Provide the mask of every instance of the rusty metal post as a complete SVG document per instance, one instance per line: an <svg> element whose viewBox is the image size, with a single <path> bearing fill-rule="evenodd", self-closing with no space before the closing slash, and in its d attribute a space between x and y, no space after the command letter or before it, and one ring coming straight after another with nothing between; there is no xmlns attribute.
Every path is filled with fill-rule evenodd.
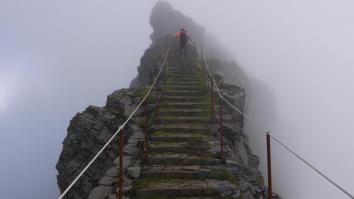
<svg viewBox="0 0 354 199"><path fill-rule="evenodd" d="M272 199L272 177L271 160L271 148L270 135L268 131L267 134L267 142L266 140L267 144L267 162L268 178L268 199Z"/></svg>
<svg viewBox="0 0 354 199"><path fill-rule="evenodd" d="M157 92L157 98L155 104L156 104L155 115L155 119L157 124L158 124L160 123L159 118L159 109L160 105L161 91L160 87L158 85Z"/></svg>
<svg viewBox="0 0 354 199"><path fill-rule="evenodd" d="M219 97L220 104L219 117L220 132L220 136L221 152L221 159L224 159L224 146L223 139L224 135L223 128L223 120L222 105L222 101Z"/></svg>
<svg viewBox="0 0 354 199"><path fill-rule="evenodd" d="M118 186L119 190L118 195L118 199L122 199L123 197L123 193L124 171L124 138L124 131L123 128L120 134L119 145L119 177Z"/></svg>
<svg viewBox="0 0 354 199"><path fill-rule="evenodd" d="M171 64L168 64L165 68L165 78L167 79L169 72L169 65Z"/></svg>
<svg viewBox="0 0 354 199"><path fill-rule="evenodd" d="M149 121L148 113L149 115L148 106L148 102L145 102L144 105L144 111L146 119L145 120L144 133L145 137L144 141L145 139L144 148L144 159L147 160L148 152L148 136L149 138L148 131L148 119Z"/></svg>
<svg viewBox="0 0 354 199"><path fill-rule="evenodd" d="M214 94L213 89L214 91L213 86L214 84L212 79L210 76L210 89L211 103L211 108L210 106L211 110L211 118L214 118L214 109L215 111L214 106Z"/></svg>
<svg viewBox="0 0 354 199"><path fill-rule="evenodd" d="M206 80L205 69L205 64L203 52L201 52L201 56L202 68L202 72L203 82L207 81Z"/></svg>
<svg viewBox="0 0 354 199"><path fill-rule="evenodd" d="M203 76L203 80L205 83L206 79L206 74L205 67L205 63L203 62L202 70Z"/></svg>

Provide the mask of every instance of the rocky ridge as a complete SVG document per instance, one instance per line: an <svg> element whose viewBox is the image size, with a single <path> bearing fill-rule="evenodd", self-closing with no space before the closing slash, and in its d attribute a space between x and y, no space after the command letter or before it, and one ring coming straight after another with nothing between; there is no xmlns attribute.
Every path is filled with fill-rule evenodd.
<svg viewBox="0 0 354 199"><path fill-rule="evenodd" d="M152 138L152 150L157 156L160 151L170 151L172 157L155 158L150 156L150 163L142 162L141 153L138 152L142 145L144 138L142 129L144 121L142 110L139 110L126 127L125 154L124 158L126 174L124 189L127 197L132 198L147 194L154 196L156 192L169 194L172 189L167 192L163 192L162 187L188 187L192 185L201 189L189 189L194 193L203 190L211 190L211 195L203 198L226 197L249 199L261 197L263 190L263 179L258 170L259 159L253 155L248 144L247 136L243 134L243 116L228 107L224 106L224 118L225 146L226 156L224 161L220 161L217 138L218 134L218 125L209 121L207 117L209 102L205 96L208 83L202 74L200 58L194 48L190 46L188 54L190 61L188 65L193 71L179 70L180 64L180 59L176 58L179 53L177 47L168 59L168 67L175 72L174 77L165 75L160 87L164 87L165 98L161 101L166 109L160 108L160 114L159 125L151 126ZM107 97L107 101L104 107L89 106L83 113L79 113L72 119L68 128L68 134L63 143L63 150L57 164L59 174L57 177L60 190L65 189L78 173L113 134L137 105L146 89L156 75L161 64L171 38L167 32L161 33L157 29L165 26L160 23L153 25L155 35L152 44L145 52L138 70L138 75L132 82L130 88L117 90ZM66 198L84 198L97 199L116 198L117 181L119 157L118 141L116 138L113 142L82 177L68 194ZM223 68L231 68L219 59L215 58L207 63L216 76L218 84L229 100L239 107L243 107L245 102L245 90L238 86L230 84L230 74L224 72ZM142 185L149 187L150 180L147 182L141 179L150 175L153 179L162 174L172 179L153 191L141 192ZM188 159L188 156L179 156L185 153L195 153L199 151L200 155L210 155L214 160L196 160L190 159L190 163L181 163L181 159ZM172 128L165 136L158 135L162 124L166 124L163 129ZM185 175L194 177L186 184L178 182L179 178L185 179ZM203 126L207 136L199 135L197 127L192 125ZM183 128L184 133L173 134L173 128L181 129L181 124L187 124ZM187 147L194 144L194 140L203 140L197 146L209 146L199 148ZM166 161L171 161L176 167L166 165ZM155 105L152 99L149 106L153 110ZM185 102L180 98L186 98L186 94L190 100ZM187 191L186 196L191 198L193 194ZM171 143L169 136L178 141ZM196 99L201 96L205 97L200 102ZM196 80L200 81L196 86L192 82ZM152 14L151 20L159 17ZM151 95L156 95L156 89ZM192 74L188 79L187 74ZM216 114L215 121L219 118ZM166 99L171 100L167 104ZM172 108L173 118L170 112ZM197 130L197 134L192 133ZM177 158L172 156L177 154ZM191 20L187 18L182 20Z"/></svg>
<svg viewBox="0 0 354 199"><path fill-rule="evenodd" d="M217 124L218 114L211 120L210 105L208 94L208 81L202 74L201 64L198 56L194 56L187 69L181 66L181 61L171 56L168 60L168 74L165 75L159 112L159 118L155 117L150 126L151 138L150 152L147 160L143 159L142 155L138 156L138 160L133 162L132 156L125 156L125 169L127 173L124 183L125 196L132 198L173 198L192 197L252 199L261 197L263 193L263 179L258 170L259 159L251 153L246 136L242 133L243 118L240 114L225 106L223 110L224 115L225 151L225 159L220 159L219 125ZM98 186L94 188L89 197L91 199L116 198L118 170L118 160L115 165L109 169L101 179ZM225 97L241 108L244 104L245 90L240 87L224 83L221 76L216 75L219 86L225 94ZM143 141L144 135L138 130L127 142L135 144L135 151L139 148L139 141ZM149 107L157 107L152 100ZM128 144L124 150L132 150ZM189 52L193 52L194 48L190 47ZM173 50L178 52L178 47ZM114 176L111 171L115 171Z"/></svg>

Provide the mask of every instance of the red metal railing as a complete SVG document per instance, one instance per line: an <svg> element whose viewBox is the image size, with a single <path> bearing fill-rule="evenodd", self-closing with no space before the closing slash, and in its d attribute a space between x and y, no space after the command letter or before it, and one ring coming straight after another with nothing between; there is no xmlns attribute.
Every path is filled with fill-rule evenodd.
<svg viewBox="0 0 354 199"><path fill-rule="evenodd" d="M161 88L159 84L157 86L157 95L155 103L156 107L154 108L156 109L155 114L155 120L158 124L159 122L159 111L158 111L160 107L161 92Z"/></svg>
<svg viewBox="0 0 354 199"><path fill-rule="evenodd" d="M214 121L215 109L215 100L214 83L215 85L220 102L219 113L219 122L220 144L220 148L221 158L223 159L225 158L224 149L224 143L223 120L223 101L232 107L236 110L247 119L251 121L253 124L266 133L267 157L267 178L268 188L267 199L273 199L272 184L272 174L271 143L271 139L283 146L286 150L292 154L324 178L333 185L335 186L350 198L354 199L354 197L347 191L325 175L316 168L306 161L303 158L293 151L283 143L273 136L264 128L258 122L254 120L232 104L223 97L220 92L216 82L208 68L206 62L202 56L203 65L202 65L203 81L206 81L206 76L209 75L210 79L209 91L210 97L210 103L211 121ZM145 135L145 144L144 153L145 157L147 156L148 148L148 139L147 124L146 122ZM120 166L120 174L119 183L123 183L123 178L120 176L124 174L124 170L121 169L123 166L123 160L124 159L120 158L121 162ZM122 184L120 184L119 187L120 192L122 192ZM122 193L118 194L119 199L122 199ZM157 101L156 106L158 109L159 105ZM124 139L123 132L121 138ZM121 149L122 154L124 149ZM168 72L166 67L166 74ZM156 114L157 118L158 118L158 113ZM158 95L158 100L160 97ZM125 143L124 142L119 143Z"/></svg>
<svg viewBox="0 0 354 199"><path fill-rule="evenodd" d="M209 91L210 95L210 99L211 103L210 104L211 118L213 121L215 111L214 98L214 90L213 92L214 88L214 84L212 78L210 78L210 93Z"/></svg>
<svg viewBox="0 0 354 199"><path fill-rule="evenodd" d="M224 159L225 158L224 149L224 142L223 119L223 101L235 109L259 128L266 133L267 157L268 191L267 195L268 199L273 199L272 184L272 175L271 152L271 139L277 142L281 145L288 151L310 167L319 174L339 189L349 197L354 199L354 197L349 193L330 179L317 169L298 155L284 144L274 137L268 132L258 123L250 117L245 114L232 104L225 99L221 94L215 80L207 67L205 60L201 60L203 61L202 68L203 78L204 82L206 79L207 71L209 73L210 81L209 89L210 99L210 103L211 121L214 121L215 111L215 100L214 83L218 94L220 106L219 109L219 122L220 144L220 148L221 158ZM119 183L118 187L119 187L118 199L122 199L123 191L123 187L122 189L124 178L123 180L124 171L123 167L124 141L124 135L123 130L120 139L120 154ZM148 103L144 103L144 108L146 115L145 125L144 132L145 136L144 149L144 158L147 158L148 151L148 147L149 135L148 128L149 118ZM158 94L156 104L156 108L159 108L160 93L160 89L158 87ZM154 114L158 119L158 112ZM167 75L168 69L166 68L165 74Z"/></svg>
<svg viewBox="0 0 354 199"><path fill-rule="evenodd" d="M267 150L267 167L268 183L268 198L271 199L272 199L273 195L272 190L272 178L271 155L271 148L270 135L268 132L266 136Z"/></svg>
<svg viewBox="0 0 354 199"><path fill-rule="evenodd" d="M123 128L119 137L119 147L120 151L119 162L119 172L118 189L119 189L118 194L118 199L122 199L123 195L123 191L124 175L124 130Z"/></svg>
<svg viewBox="0 0 354 199"><path fill-rule="evenodd" d="M205 60L202 60L202 74L204 80L206 75L208 75L207 72L209 72L210 82L209 88L210 100L210 106L211 118L213 121L215 110L214 83L217 84L211 75L211 74L206 65ZM271 148L270 135L271 134L267 133L266 141L267 147L267 166L268 186L268 199L272 199L273 198L272 193L272 179L271 158ZM223 120L223 100L219 95L219 124L220 144L220 155L221 159L225 159L224 148L224 141ZM204 59L204 57L201 58Z"/></svg>
<svg viewBox="0 0 354 199"><path fill-rule="evenodd" d="M144 136L145 134L144 141L144 160L146 161L148 157L148 153L149 145L148 141L149 135L148 136L149 132L149 128L148 130L149 126L148 127L149 120L149 116L148 118L149 112L148 107L148 103L147 101L144 105L145 122L144 127Z"/></svg>
<svg viewBox="0 0 354 199"><path fill-rule="evenodd" d="M222 105L223 103L221 99L219 101L220 106L219 111L219 127L220 139L221 151L220 149L221 153L221 159L224 159L224 143L223 139L224 135L223 128L223 112L222 108L223 109Z"/></svg>

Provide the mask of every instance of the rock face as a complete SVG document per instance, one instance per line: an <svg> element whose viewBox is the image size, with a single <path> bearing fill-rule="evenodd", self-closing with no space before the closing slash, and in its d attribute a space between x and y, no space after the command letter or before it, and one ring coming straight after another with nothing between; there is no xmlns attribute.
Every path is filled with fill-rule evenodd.
<svg viewBox="0 0 354 199"><path fill-rule="evenodd" d="M193 38L196 38L196 42L202 43L206 34L204 27L200 26L200 25L195 23L191 18L187 17L180 12L172 8L172 6L167 2L163 1L159 1L154 7L151 14L150 19L150 23L154 31L151 35L151 39L153 43L162 38L168 35L175 35L181 28L185 28L189 33L193 34Z"/></svg>
<svg viewBox="0 0 354 199"><path fill-rule="evenodd" d="M176 192L184 194L180 196L193 196L197 193L204 193L206 189L209 197L247 199L258 198L262 195L263 179L258 169L259 159L252 153L248 143L247 136L243 134L243 116L232 108L225 106L222 110L224 114L225 152L225 159L220 159L219 125L215 122L220 118L216 113L214 118L210 118L210 102L207 96L208 81L202 74L202 64L196 48L188 46L186 53L188 68L181 69L181 54L176 44L172 42L172 49L167 59L166 66L170 72L164 70L159 86L163 88L164 97L160 100L164 107L159 110L160 119L152 118L150 131L153 143L150 149L155 156L149 156L149 164L142 163L141 152L144 140L143 127L144 119L141 108L128 123L125 130L124 165L126 173L124 184L125 195L134 198L154 198L157 193L168 196ZM209 37L205 32L204 28L171 7L168 3L159 1L152 12L150 21L154 31L151 36L152 44L145 52L141 59L137 77L132 81L129 89L123 89L115 91L107 97L107 101L104 107L89 106L86 110L78 114L72 119L68 128L68 133L63 143L63 149L56 167L59 173L57 177L59 187L62 192L109 139L126 119L141 100L147 88L153 81L158 72L175 33L181 26L192 32L195 41L202 43ZM112 142L68 193L65 198L82 199L99 199L116 198L119 157L118 137ZM247 83L247 78L243 71L232 62L222 61L223 56L217 54L223 51L217 43L210 52L216 49L217 53L209 53L208 64L217 81L217 85L222 91L227 99L242 110L245 103L246 90L233 84L243 85ZM170 181L161 181L155 186L140 180L142 177L160 175L161 171ZM157 90L153 89L148 110L157 110L158 105L153 102L157 95ZM181 183L180 178L190 180ZM167 157L163 152L171 152Z"/></svg>
<svg viewBox="0 0 354 199"><path fill-rule="evenodd" d="M194 53L195 49L190 48L191 58L187 68L182 67L181 60L168 57L165 76L161 96L161 104L158 109L159 117L153 117L150 128L150 143L148 159L142 161L142 155L135 159L137 152L140 148L145 135L140 131L134 130L125 147L124 166L126 173L123 188L126 197L133 198L167 198L171 197L222 198L247 199L258 198L262 195L263 179L258 170L259 159L249 149L247 138L242 132L243 120L242 115L226 106L223 109L224 120L223 125L225 135L224 140L224 159L220 159L220 149L218 115L211 116L209 97L207 90L208 84L203 77L198 56ZM89 195L88 199L95 199L116 198L118 172L118 156L99 180ZM245 91L243 88L225 83L220 75L214 74L218 87L220 87L226 98L241 109L244 104ZM157 107L153 103L148 107Z"/></svg>
<svg viewBox="0 0 354 199"><path fill-rule="evenodd" d="M144 54L140 61L140 65L138 68L138 76L131 82L130 87L131 88L137 88L149 85L153 82L153 78L155 78L160 68L159 68L163 61L163 59L168 48L169 42L171 41L172 37L170 36L166 36L162 38L164 39L160 39L159 42L156 42L147 49Z"/></svg>
<svg viewBox="0 0 354 199"><path fill-rule="evenodd" d="M236 85L244 88L248 88L249 84L249 79L247 75L246 74L236 62L232 61L225 61L220 59L214 58L210 58L206 60L209 66L210 64L212 72L222 77L224 82L230 84Z"/></svg>
<svg viewBox="0 0 354 199"><path fill-rule="evenodd" d="M126 115L130 113L132 108L136 105L141 96L138 90L130 89L132 90L121 89L108 96L106 106L102 107L89 106L85 111L77 114L70 122L68 129L68 133L63 143L63 149L56 167L59 173L57 177L59 187L62 192L79 173L116 131L121 124L125 121ZM114 165L113 161L117 157L118 151L117 138L107 148L92 165L88 170L75 185L67 195L67 198L78 198L76 199L86 198L94 187L98 184L98 182L105 172ZM135 130L136 122L132 120L131 124L126 131L127 139Z"/></svg>

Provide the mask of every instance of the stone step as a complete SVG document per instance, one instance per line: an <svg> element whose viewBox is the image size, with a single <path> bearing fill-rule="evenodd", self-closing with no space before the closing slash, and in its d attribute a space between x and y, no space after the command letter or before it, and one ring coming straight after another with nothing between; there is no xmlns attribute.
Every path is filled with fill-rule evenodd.
<svg viewBox="0 0 354 199"><path fill-rule="evenodd" d="M170 77L183 77L183 76L187 77L191 77L200 78L201 77L201 73L196 71L190 72L186 72L174 70L173 71L169 71L168 76L167 75L168 79Z"/></svg>
<svg viewBox="0 0 354 199"><path fill-rule="evenodd" d="M203 196L222 199L223 198L230 198L232 196L237 194L237 190L236 185L228 181L216 180L187 180L183 179L183 180L174 179L172 180L162 180L158 182L147 183L145 187L137 190L137 197L140 198L152 199L158 197L174 198L179 197L205 197Z"/></svg>
<svg viewBox="0 0 354 199"><path fill-rule="evenodd" d="M188 141L206 141L211 139L210 136L200 133L191 133L173 132L164 132L158 131L160 132L154 132L151 136L151 141L168 142Z"/></svg>
<svg viewBox="0 0 354 199"><path fill-rule="evenodd" d="M193 154L195 155L207 152L208 150L208 143L201 143L195 144L187 142L178 142L170 143L152 142L150 145L150 149L149 147L150 152L157 154L160 153L178 153L189 154L189 155Z"/></svg>
<svg viewBox="0 0 354 199"><path fill-rule="evenodd" d="M172 96L162 95L161 99L163 100L161 101L172 102L205 102L205 98L204 97L190 96L187 97L183 96Z"/></svg>
<svg viewBox="0 0 354 199"><path fill-rule="evenodd" d="M192 68L188 68L174 67L169 67L168 70L168 72L172 72L185 73L196 73L201 72L201 69L197 67Z"/></svg>
<svg viewBox="0 0 354 199"><path fill-rule="evenodd" d="M191 71L175 70L172 70L168 71L168 77L175 76L189 76L200 77L201 72L200 74L200 72L195 70Z"/></svg>
<svg viewBox="0 0 354 199"><path fill-rule="evenodd" d="M210 117L206 117L190 116L161 116L159 119L159 124L171 124L188 123L206 123L210 121Z"/></svg>
<svg viewBox="0 0 354 199"><path fill-rule="evenodd" d="M169 71L174 70L176 70L184 72L199 71L201 71L201 68L197 66L179 67L181 66L170 66L168 69Z"/></svg>
<svg viewBox="0 0 354 199"><path fill-rule="evenodd" d="M174 75L176 76L171 76L167 78L172 81L174 80L179 81L197 81L201 78L198 76L190 76L192 75L187 76L179 75L181 76Z"/></svg>
<svg viewBox="0 0 354 199"><path fill-rule="evenodd" d="M163 92L163 94L170 96L187 96L185 97L194 96L200 96L206 93L207 92L204 92L200 90L195 91L193 90L174 90L170 89L168 90Z"/></svg>
<svg viewBox="0 0 354 199"><path fill-rule="evenodd" d="M172 153L159 153L157 154L149 153L147 163L150 165L185 165L183 166L192 165L220 165L224 162L220 159L214 158L212 154L206 152L199 154L194 156L194 155L179 153L180 154Z"/></svg>
<svg viewBox="0 0 354 199"><path fill-rule="evenodd" d="M206 134L210 133L209 129L205 126L201 125L189 124L164 124L166 125L160 124L162 125L153 125L151 128L151 130L156 131L177 132L188 133L202 133Z"/></svg>
<svg viewBox="0 0 354 199"><path fill-rule="evenodd" d="M170 78L199 78L200 76L200 74L196 73L169 73L167 77Z"/></svg>
<svg viewBox="0 0 354 199"><path fill-rule="evenodd" d="M169 81L168 80L167 85L174 86L200 86L201 84L200 82L196 81Z"/></svg>
<svg viewBox="0 0 354 199"><path fill-rule="evenodd" d="M205 107L209 108L210 104L205 102L174 102L168 102L161 105L164 108L182 108L186 109L193 108L205 108Z"/></svg>
<svg viewBox="0 0 354 199"><path fill-rule="evenodd" d="M169 71L167 78L168 76L168 78L173 77L179 78L180 77L187 77L196 78L198 79L202 77L201 75L203 75L199 72L197 72L195 71L190 73L188 72L177 71L173 70L175 71Z"/></svg>
<svg viewBox="0 0 354 199"><path fill-rule="evenodd" d="M210 110L206 108L202 109L166 109L162 108L160 109L159 110L159 115L162 116L199 116L208 117L210 112Z"/></svg>
<svg viewBox="0 0 354 199"><path fill-rule="evenodd" d="M185 90L198 91L202 91L201 87L199 86L192 85L191 87L190 85L184 86L176 85L173 85L169 86L169 89L176 90L183 90L187 91Z"/></svg>
<svg viewBox="0 0 354 199"><path fill-rule="evenodd" d="M154 165L150 166L144 167L144 170L142 172L142 177L155 177L167 179L167 178L172 179L187 179L204 180L209 179L226 180L231 179L233 178L230 172L228 171L224 168L216 166L202 166L198 165L182 166L173 166L175 165L169 166Z"/></svg>
<svg viewBox="0 0 354 199"><path fill-rule="evenodd" d="M198 79L200 78L185 77L172 77L174 78L169 78L168 81L177 82L192 82L200 80Z"/></svg>

